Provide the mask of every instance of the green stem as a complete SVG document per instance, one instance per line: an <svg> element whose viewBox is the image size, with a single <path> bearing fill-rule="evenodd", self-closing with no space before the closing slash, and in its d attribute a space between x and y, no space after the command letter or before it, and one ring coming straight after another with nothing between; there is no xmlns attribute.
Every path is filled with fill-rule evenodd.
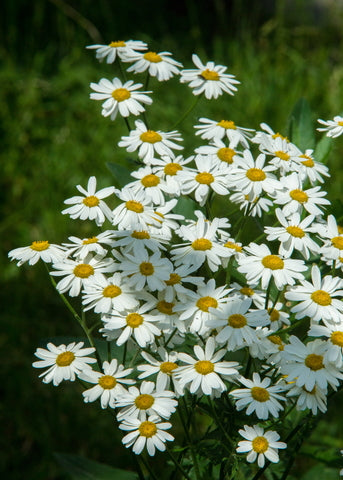
<svg viewBox="0 0 343 480"><path fill-rule="evenodd" d="M214 417L216 423L219 428L222 432L225 438L231 446L232 444L233 446L233 442L232 440L228 435L223 425L223 423L220 419L217 414L213 400L209 397L208 396L209 402L209 404ZM228 451L231 455L231 451L224 442L224 446Z"/></svg>
<svg viewBox="0 0 343 480"><path fill-rule="evenodd" d="M194 450L194 446L191 437L189 433L188 427L183 415L181 407L181 405L178 410L178 413L189 445L192 458L195 472L195 476L197 480L201 479L200 471L197 458ZM184 404L184 408L188 411L184 397L181 397Z"/></svg>
<svg viewBox="0 0 343 480"><path fill-rule="evenodd" d="M171 130L175 130L175 129L179 124L183 122L183 121L191 112L196 106L200 99L202 95L202 94L197 96L196 97L192 104L191 105L180 118L173 126L171 129Z"/></svg>
<svg viewBox="0 0 343 480"><path fill-rule="evenodd" d="M130 133L132 129L131 128L128 120L127 117L123 117L124 120L127 127L129 131L129 133Z"/></svg>
<svg viewBox="0 0 343 480"><path fill-rule="evenodd" d="M148 460L145 459L143 455L140 456L142 462L148 471L153 480L159 480L153 471L148 461Z"/></svg>
<svg viewBox="0 0 343 480"><path fill-rule="evenodd" d="M173 455L170 450L168 446L166 444L166 450L170 457L176 467L182 474L186 480L191 480L188 474L183 468L182 466Z"/></svg>

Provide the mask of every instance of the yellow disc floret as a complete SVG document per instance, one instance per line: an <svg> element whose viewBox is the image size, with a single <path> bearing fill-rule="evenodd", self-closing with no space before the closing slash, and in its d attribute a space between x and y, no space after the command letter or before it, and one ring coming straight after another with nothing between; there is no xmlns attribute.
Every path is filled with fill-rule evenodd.
<svg viewBox="0 0 343 480"><path fill-rule="evenodd" d="M307 159L300 162L306 167L313 168L314 166L314 162L312 158L304 154L299 156L301 157L299 158L304 158Z"/></svg>
<svg viewBox="0 0 343 480"><path fill-rule="evenodd" d="M110 298L114 298L120 295L122 292L121 288L115 285L109 285L103 289L103 296L106 297Z"/></svg>
<svg viewBox="0 0 343 480"><path fill-rule="evenodd" d="M85 197L82 202L83 202L83 204L89 207L93 207L98 206L100 202L98 198L96 196L92 195L91 196Z"/></svg>
<svg viewBox="0 0 343 480"><path fill-rule="evenodd" d="M253 293L255 293L253 289L249 287L243 287L240 289L240 293L242 294L250 297L251 296L255 294Z"/></svg>
<svg viewBox="0 0 343 480"><path fill-rule="evenodd" d="M117 102L121 102L127 100L131 97L131 95L130 91L125 88L119 88L112 91L112 96Z"/></svg>
<svg viewBox="0 0 343 480"><path fill-rule="evenodd" d="M203 172L196 175L195 179L198 183L203 184L209 185L214 181L214 177L211 173L205 172Z"/></svg>
<svg viewBox="0 0 343 480"><path fill-rule="evenodd" d="M201 239L196 239L196 240L192 242L192 247L194 250L203 251L210 250L212 247L212 242L209 240L205 238L199 238Z"/></svg>
<svg viewBox="0 0 343 480"><path fill-rule="evenodd" d="M35 251L43 251L49 248L50 245L48 241L34 241L30 246L31 249Z"/></svg>
<svg viewBox="0 0 343 480"><path fill-rule="evenodd" d="M214 364L211 362L207 360L201 360L197 362L194 365L195 370L202 375L206 375L213 372L214 370Z"/></svg>
<svg viewBox="0 0 343 480"><path fill-rule="evenodd" d="M201 310L205 312L208 312L208 310L210 307L215 308L217 308L218 304L217 300L215 298L208 296L204 296L206 297L202 297L197 301L196 306Z"/></svg>
<svg viewBox="0 0 343 480"><path fill-rule="evenodd" d="M270 395L267 389L260 387L252 387L250 391L252 396L254 400L261 402L265 402L270 399Z"/></svg>
<svg viewBox="0 0 343 480"><path fill-rule="evenodd" d="M83 245L93 244L98 242L98 238L94 236L95 237L88 238L82 241Z"/></svg>
<svg viewBox="0 0 343 480"><path fill-rule="evenodd" d="M234 122L230 120L222 120L216 124L219 126L226 129L237 129L237 128Z"/></svg>
<svg viewBox="0 0 343 480"><path fill-rule="evenodd" d="M142 422L139 428L139 432L141 436L143 436L147 438L150 438L154 436L157 432L157 428L155 424L153 422L149 421L146 421Z"/></svg>
<svg viewBox="0 0 343 480"><path fill-rule="evenodd" d="M284 267L284 261L276 255L266 255L262 260L262 265L266 268L273 270L283 269Z"/></svg>
<svg viewBox="0 0 343 480"><path fill-rule="evenodd" d="M158 63L162 61L162 57L155 52L149 51L143 55L144 59L152 63Z"/></svg>
<svg viewBox="0 0 343 480"><path fill-rule="evenodd" d="M250 180L255 182L256 181L261 181L265 180L266 176L265 172L261 169L257 168L251 168L246 171L246 177Z"/></svg>
<svg viewBox="0 0 343 480"><path fill-rule="evenodd" d="M286 230L291 236L299 238L303 238L305 234L305 232L300 227L294 226L290 226L286 227Z"/></svg>
<svg viewBox="0 0 343 480"><path fill-rule="evenodd" d="M126 209L132 211L136 213L141 213L144 211L144 207L140 202L132 200L130 200L126 202Z"/></svg>
<svg viewBox="0 0 343 480"><path fill-rule="evenodd" d="M146 231L136 231L136 230L131 233L131 237L137 239L143 240L144 239L150 239L150 234Z"/></svg>
<svg viewBox="0 0 343 480"><path fill-rule="evenodd" d="M98 383L103 389L108 390L112 389L116 386L117 382L116 378L110 375L103 375L98 379Z"/></svg>
<svg viewBox="0 0 343 480"><path fill-rule="evenodd" d="M330 339L332 343L332 344L336 345L340 347L343 347L343 331L335 331L331 333Z"/></svg>
<svg viewBox="0 0 343 480"><path fill-rule="evenodd" d="M171 302L167 302L164 300L160 301L159 301L156 306L157 310L158 310L162 313L169 315L173 315L173 308L175 304Z"/></svg>
<svg viewBox="0 0 343 480"><path fill-rule="evenodd" d="M206 80L218 81L220 78L219 74L215 71L207 69L203 71L202 70L201 76Z"/></svg>
<svg viewBox="0 0 343 480"><path fill-rule="evenodd" d="M165 281L166 285L170 286L175 285L181 282L181 276L175 273L171 273L170 276L169 280Z"/></svg>
<svg viewBox="0 0 343 480"><path fill-rule="evenodd" d="M154 267L152 263L150 262L142 262L139 267L140 273L145 276L151 276L154 272Z"/></svg>
<svg viewBox="0 0 343 480"><path fill-rule="evenodd" d="M65 352L60 353L57 357L55 361L57 366L62 367L69 366L74 361L75 357L74 353L69 351L65 351Z"/></svg>
<svg viewBox="0 0 343 480"><path fill-rule="evenodd" d="M252 447L255 452L261 454L262 452L262 454L268 450L269 444L268 440L266 438L262 436L257 436L259 437L255 437L252 441Z"/></svg>
<svg viewBox="0 0 343 480"><path fill-rule="evenodd" d="M289 194L292 199L297 201L300 203L305 203L307 202L309 197L308 197L307 193L299 189L295 189L291 191L290 190Z"/></svg>
<svg viewBox="0 0 343 480"><path fill-rule="evenodd" d="M323 290L315 290L311 295L311 299L316 303L319 305L323 306L327 306L331 304L332 302L331 296L325 291Z"/></svg>
<svg viewBox="0 0 343 480"><path fill-rule="evenodd" d="M160 371L163 373L167 374L171 374L173 370L174 370L179 366L174 362L167 361L162 363L161 363L160 367Z"/></svg>
<svg viewBox="0 0 343 480"><path fill-rule="evenodd" d="M87 278L93 274L94 273L94 269L91 265L87 264L79 264L74 268L73 272L76 277L83 278Z"/></svg>
<svg viewBox="0 0 343 480"><path fill-rule="evenodd" d="M336 236L331 239L331 242L334 247L340 250L343 250L343 236Z"/></svg>
<svg viewBox="0 0 343 480"><path fill-rule="evenodd" d="M160 183L160 179L157 175L151 174L144 176L141 180L142 185L147 188L156 186Z"/></svg>
<svg viewBox="0 0 343 480"><path fill-rule="evenodd" d="M217 155L220 160L226 163L231 164L233 163L233 158L236 153L235 150L232 149L227 147L223 147L218 150Z"/></svg>
<svg viewBox="0 0 343 480"><path fill-rule="evenodd" d="M157 132L152 130L146 130L148 131L144 132L140 135L140 140L141 138L142 142L145 142L153 144L161 141L162 140L162 136Z"/></svg>
<svg viewBox="0 0 343 480"><path fill-rule="evenodd" d="M126 45L124 41L113 41L108 45L111 47L116 48L121 47L125 47Z"/></svg>
<svg viewBox="0 0 343 480"><path fill-rule="evenodd" d="M135 406L141 410L146 410L150 408L154 404L155 400L153 396L148 394L140 394L135 400Z"/></svg>
<svg viewBox="0 0 343 480"><path fill-rule="evenodd" d="M234 242L229 241L225 243L224 246L225 247L235 250L237 252L241 252L243 249L243 247L238 245L239 244L235 244Z"/></svg>
<svg viewBox="0 0 343 480"><path fill-rule="evenodd" d="M180 164L171 162L173 163L166 164L164 168L164 173L167 175L171 176L175 176L176 175L178 171L182 170L182 166Z"/></svg>
<svg viewBox="0 0 343 480"><path fill-rule="evenodd" d="M305 360L305 365L309 368L314 371L320 370L320 369L324 368L323 360L323 356L322 355L312 354L308 354Z"/></svg>
<svg viewBox="0 0 343 480"><path fill-rule="evenodd" d="M245 316L241 314L233 314L229 316L227 320L228 325L232 327L233 328L241 328L247 325L247 320Z"/></svg>
<svg viewBox="0 0 343 480"><path fill-rule="evenodd" d="M275 156L281 159L281 160L288 161L290 159L290 155L285 152L281 151L277 151L273 153L276 155Z"/></svg>
<svg viewBox="0 0 343 480"><path fill-rule="evenodd" d="M126 321L128 326L132 328L136 328L140 326L143 322L144 320L143 316L137 313L131 313L126 316Z"/></svg>

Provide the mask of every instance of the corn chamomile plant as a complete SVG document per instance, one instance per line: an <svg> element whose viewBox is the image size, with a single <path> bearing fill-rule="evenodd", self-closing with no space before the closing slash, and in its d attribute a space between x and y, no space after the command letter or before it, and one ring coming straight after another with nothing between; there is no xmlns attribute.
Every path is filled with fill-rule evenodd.
<svg viewBox="0 0 343 480"><path fill-rule="evenodd" d="M221 65L192 56L195 68L186 69L167 52L153 53L144 42L131 40L86 47L95 50L96 58L118 67L119 76L91 83L91 99L102 102L101 114L113 121L124 120L129 132L117 144L136 157L137 170L130 172L132 180L117 187L98 188L96 178L91 176L86 187L77 185L78 195L65 200L64 214L77 221L93 221L94 236L87 238L70 237L66 243L56 245L46 240L34 240L29 246L12 250L8 256L19 264L45 262L53 285L87 336L83 341L37 348L34 367L42 370L43 382L57 386L66 381L79 381L85 403L97 402L114 417L108 425L108 439L114 427L123 432L122 443L136 458L137 472L124 478L137 479L259 479L267 469L286 479L299 448L328 407L331 398L343 385L343 228L330 209L330 202L322 186L330 172L321 161L327 156L332 138L343 134L343 120L339 115L328 121L319 120L325 135L314 150L309 126L306 131L311 144L303 142L305 102L300 100L293 113L289 138L273 131L269 125L262 123L260 131L238 126L231 118L200 118L194 127L199 145L190 152L180 130L164 131L148 122L147 108L154 102L148 85L178 76L181 84L205 102L225 94L235 95L240 82ZM156 473L152 457L162 451L166 457L163 473ZM76 311L67 297L79 297L80 312ZM112 164L110 169L120 180L122 171ZM140 80L128 80L125 70Z"/></svg>

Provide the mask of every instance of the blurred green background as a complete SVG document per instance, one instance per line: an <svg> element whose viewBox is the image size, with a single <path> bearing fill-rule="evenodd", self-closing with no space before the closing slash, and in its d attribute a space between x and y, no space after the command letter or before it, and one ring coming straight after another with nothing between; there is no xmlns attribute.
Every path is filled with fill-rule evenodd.
<svg viewBox="0 0 343 480"><path fill-rule="evenodd" d="M113 122L100 116L100 103L89 100L90 82L117 75L112 66L97 63L93 51L84 50L86 45L122 39L145 40L153 51L169 51L188 68L192 68L191 54L196 52L203 61L211 60L224 65L241 81L237 95L199 104L182 131L189 134L185 141L187 155L201 140L193 138L191 125L201 116L232 119L241 127L256 128L265 121L276 131L287 134L288 118L296 101L302 96L307 100L313 113L314 129L318 118L328 119L343 111L343 2L331 0L248 1L202 0L173 1L47 0L11 0L2 7L0 39L0 121L1 143L0 207L1 253L1 319L0 342L2 354L3 391L1 409L3 430L0 454L0 471L6 472L6 479L47 480L62 480L67 478L55 461L54 452L77 453L92 459L123 467L131 460L118 443L112 418L94 405L84 405L79 388L71 383L56 388L42 384L31 365L35 349L55 337L80 336L80 331L52 288L43 265L18 268L7 260L7 251L39 239L61 244L70 234L83 235L87 227L60 214L64 199L75 195L75 184L85 185L90 175L95 175L101 188L113 183L105 162L126 162L127 154L116 146L121 134L126 134L124 122ZM154 91L154 102L148 112L152 128L169 129L193 99L189 89L174 79L166 84L150 84ZM329 448L338 448L343 422L339 406L342 396L332 406L332 411L308 441ZM332 201L341 196L343 140L338 138L328 162L332 175L326 188ZM311 469L318 469L318 478L338 478L337 471L320 470L317 462L303 456L295 466L294 476L317 478Z"/></svg>

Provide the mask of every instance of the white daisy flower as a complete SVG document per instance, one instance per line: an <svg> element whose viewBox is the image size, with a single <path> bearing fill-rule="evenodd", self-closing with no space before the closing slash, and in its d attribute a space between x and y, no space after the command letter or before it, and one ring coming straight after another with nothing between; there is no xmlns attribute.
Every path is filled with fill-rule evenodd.
<svg viewBox="0 0 343 480"><path fill-rule="evenodd" d="M185 159L180 155L178 157L172 158L168 156L161 156L161 159L154 158L149 162L153 168L154 173L160 177L163 178L167 185L171 195L176 196L180 196L181 191L181 187L179 177L179 172L188 168L184 167L193 160L194 156L191 156Z"/></svg>
<svg viewBox="0 0 343 480"><path fill-rule="evenodd" d="M318 337L324 337L328 338L328 348L324 356L324 361L334 363L339 369L343 364L343 323L336 325L329 325L325 326L319 325L312 325L308 333L309 336Z"/></svg>
<svg viewBox="0 0 343 480"><path fill-rule="evenodd" d="M252 242L245 249L250 255L238 257L239 266L237 269L239 272L245 274L248 284L256 284L260 279L262 289L266 289L272 277L277 288L281 289L286 285L294 285L297 280L302 280L304 277L301 272L308 270L303 260L297 260L286 258L282 258L278 255L271 254L269 248L265 245L259 245Z"/></svg>
<svg viewBox="0 0 343 480"><path fill-rule="evenodd" d="M215 353L215 340L210 336L206 342L205 350L198 345L193 348L196 359L185 353L180 353L177 358L188 365L179 367L175 372L175 376L183 386L187 386L192 394L216 396L227 390L227 388L222 379L229 380L237 375L239 371L235 368L240 365L236 362L219 361L226 353L225 348Z"/></svg>
<svg viewBox="0 0 343 480"><path fill-rule="evenodd" d="M343 301L335 298L343 295L343 280L338 277L333 277L327 274L322 280L320 270L317 265L313 265L311 272L312 283L306 280L301 281L301 285L294 286L288 290L285 294L286 299L298 303L292 307L291 312L295 312L297 320L306 316L311 318L315 322L323 321L329 324L340 324L343 311Z"/></svg>
<svg viewBox="0 0 343 480"><path fill-rule="evenodd" d="M168 185L161 177L153 173L153 171L149 165L145 167L141 168L137 171L131 173L132 177L139 179L126 185L126 187L131 189L133 193L138 193L143 192L151 201L154 205L165 205L165 194L171 195L175 193L174 189Z"/></svg>
<svg viewBox="0 0 343 480"><path fill-rule="evenodd" d="M103 200L105 198L114 193L115 189L114 187L106 187L96 192L96 178L93 176L88 179L87 190L78 184L76 187L84 196L74 196L64 201L65 204L73 206L67 208L62 211L62 214L69 214L72 219L80 218L82 220L90 219L91 220L95 220L97 225L100 226L104 223L105 219L112 220L112 212Z"/></svg>
<svg viewBox="0 0 343 480"><path fill-rule="evenodd" d="M163 245L168 243L168 239L157 233L152 232L150 228L149 231L138 225L133 229L120 230L114 233L114 237L120 238L113 241L113 247L120 247L123 254L130 253L137 257L143 248L156 252L165 251L166 247Z"/></svg>
<svg viewBox="0 0 343 480"><path fill-rule="evenodd" d="M182 170L179 174L179 178L182 194L187 195L194 191L196 201L202 206L205 204L211 190L212 190L219 195L228 195L229 191L227 187L230 170L227 164L223 163L219 164L209 156L196 155L195 161L197 169Z"/></svg>
<svg viewBox="0 0 343 480"><path fill-rule="evenodd" d="M327 389L321 389L316 384L310 392L304 387L299 387L293 383L289 386L291 387L287 393L287 397L297 397L296 408L298 411L302 411L308 409L312 411L313 415L317 415L319 410L324 413L327 411Z"/></svg>
<svg viewBox="0 0 343 480"><path fill-rule="evenodd" d="M133 309L138 306L139 302L137 298L137 292L124 280L122 278L121 274L117 272L110 278L100 277L97 278L90 284L85 285L83 289L82 303L84 306L83 310L87 311L93 308L96 313L109 313L113 310L122 312L128 309Z"/></svg>
<svg viewBox="0 0 343 480"><path fill-rule="evenodd" d="M303 155L302 153L299 157L300 162L299 165L300 168L298 172L302 179L302 181L306 181L308 179L312 186L318 182L323 183L324 181L323 176L330 177L329 170L327 166L319 162L315 161L312 155L313 150L307 149Z"/></svg>
<svg viewBox="0 0 343 480"><path fill-rule="evenodd" d="M118 41L113 41L107 45L103 45L99 44L87 46L87 49L96 49L96 58L100 61L106 59L106 63L110 64L114 62L117 57L122 60L129 54L135 53L134 50L147 50L147 44L141 41L134 40L130 40L124 41L120 40Z"/></svg>
<svg viewBox="0 0 343 480"><path fill-rule="evenodd" d="M126 418L119 426L120 430L130 431L122 440L122 441L126 448L133 446L132 450L136 454L140 454L146 446L149 455L154 457L156 449L162 451L166 448L164 444L167 441L173 441L174 437L166 431L173 426L167 422L160 423L160 417L154 415L143 421L133 418Z"/></svg>
<svg viewBox="0 0 343 480"><path fill-rule="evenodd" d="M157 78L158 81L167 81L175 75L178 75L180 72L179 68L182 68L182 64L171 58L171 53L166 51L157 53L152 51L150 51L143 53L133 52L127 55L123 60L125 62L135 62L127 70L128 72L141 73L148 70L149 75Z"/></svg>
<svg viewBox="0 0 343 480"><path fill-rule="evenodd" d="M118 397L126 392L124 385L133 385L136 381L126 378L133 370L132 368L127 369L122 365L118 365L117 359L113 359L110 363L106 361L103 364L103 373L92 370L83 371L79 376L79 378L96 386L86 390L82 393L85 403L92 402L100 398L101 406L104 409L108 407L112 408L116 408L116 401Z"/></svg>
<svg viewBox="0 0 343 480"><path fill-rule="evenodd" d="M18 267L22 265L27 262L31 265L36 264L40 259L46 263L53 263L63 261L67 254L65 250L62 246L51 244L46 240L39 240L37 241L33 241L30 246L22 247L17 248L12 250L7 254L11 261L13 260L18 260L17 265Z"/></svg>
<svg viewBox="0 0 343 480"><path fill-rule="evenodd" d="M325 127L317 128L318 131L322 132L326 132L326 136L328 137L335 138L343 134L343 117L337 115L331 120L325 121L321 119L316 120Z"/></svg>
<svg viewBox="0 0 343 480"><path fill-rule="evenodd" d="M127 117L131 114L136 115L136 116L145 111L145 109L142 104L150 105L152 103L152 99L145 94L150 93L150 91L142 92L136 91L143 86L141 83L135 84L131 79L123 84L118 78L115 78L111 81L103 77L98 83L91 83L90 86L96 93L91 93L89 98L96 100L104 100L102 107L102 115L105 117L110 116L111 120L115 120L118 113L123 117Z"/></svg>
<svg viewBox="0 0 343 480"><path fill-rule="evenodd" d="M172 158L175 156L173 150L182 150L184 147L174 142L178 142L182 141L180 133L176 131L166 132L151 130L140 119L135 122L135 130L131 130L129 136L123 136L121 140L118 144L120 147L124 147L129 152L133 152L138 150L138 155L145 163L150 164L154 157L155 152L160 156L165 155Z"/></svg>
<svg viewBox="0 0 343 480"><path fill-rule="evenodd" d="M267 310L269 318L270 323L269 327L272 331L276 331L281 329L285 324L286 326L290 325L289 317L289 313L281 310L284 306L281 302L277 302L274 306L274 301L273 303L270 299L268 303L268 308Z"/></svg>
<svg viewBox="0 0 343 480"><path fill-rule="evenodd" d="M328 260L336 260L343 256L343 234L337 223L335 218L332 214L327 217L327 224L321 225L318 229L319 236L326 240L325 241L321 248L321 254Z"/></svg>
<svg viewBox="0 0 343 480"><path fill-rule="evenodd" d="M305 387L309 392L316 386L324 390L327 389L328 384L335 389L339 384L339 380L343 380L343 375L333 363L323 360L328 349L328 342L317 339L304 345L296 336L292 335L289 339L290 343L284 347L282 354L281 372L287 376L287 382L294 382L299 387Z"/></svg>
<svg viewBox="0 0 343 480"><path fill-rule="evenodd" d="M236 149L237 143L237 138L235 141L231 141L228 147L223 141L218 138L214 138L211 145L207 145L196 148L195 151L197 154L204 155L212 155L215 160L219 162L224 162L225 164L232 165L242 153Z"/></svg>
<svg viewBox="0 0 343 480"><path fill-rule="evenodd" d="M115 264L112 258L94 257L88 256L81 260L74 260L67 258L62 261L52 264L55 271L51 271L49 275L58 276L66 276L56 284L56 288L61 294L67 292L70 296L74 297L79 295L81 288L87 284L90 285L95 281L104 277L103 274L115 271Z"/></svg>
<svg viewBox="0 0 343 480"><path fill-rule="evenodd" d="M243 300L239 299L232 300L222 306L220 310L216 311L211 310L212 318L208 319L206 323L209 328L214 328L219 331L215 338L217 342L221 344L225 343L228 350L233 351L248 345L252 345L256 340L256 335L254 327L268 325L268 315L266 310L258 310L248 311L253 301L249 298Z"/></svg>
<svg viewBox="0 0 343 480"><path fill-rule="evenodd" d="M217 121L205 118L200 118L199 121L203 125L195 125L194 128L197 129L196 135L200 135L202 139L213 140L227 138L236 145L240 143L244 148L249 148L249 144L247 140L250 139L251 135L254 130L236 126L232 120L225 120Z"/></svg>
<svg viewBox="0 0 343 480"><path fill-rule="evenodd" d="M301 151L293 144L286 139L279 137L280 136L275 137L267 135L268 136L263 137L261 142L259 146L260 151L268 156L272 157L268 162L276 167L277 167L282 175L290 171L298 171L298 163L297 163L300 159Z"/></svg>
<svg viewBox="0 0 343 480"><path fill-rule="evenodd" d="M285 391L283 387L279 385L274 385L270 386L271 382L271 378L265 377L262 381L259 374L254 372L252 380L247 379L243 377L239 377L240 382L248 388L236 389L230 392L230 395L236 399L235 405L238 411L246 408L246 414L249 415L255 412L258 419L266 420L271 414L274 418L278 418L279 412L284 408L279 401L285 401L285 398L278 393Z"/></svg>
<svg viewBox="0 0 343 480"><path fill-rule="evenodd" d="M156 415L167 420L175 412L178 403L175 399L175 393L171 391L163 390L155 388L154 382L148 381L143 381L139 388L135 387L130 387L127 392L123 393L117 401L117 407L124 407L118 413L117 418L119 422L128 418L138 418L141 420L146 420L147 416Z"/></svg>
<svg viewBox="0 0 343 480"><path fill-rule="evenodd" d="M183 391L178 381L175 377L175 371L178 367L178 362L177 353L172 351L168 351L164 348L158 347L157 352L161 360L158 360L145 351L141 352L141 355L148 364L141 364L136 367L139 372L141 372L138 377L140 380L157 374L156 383L156 390L164 390L169 389L172 381L173 388L178 395L182 395Z"/></svg>
<svg viewBox="0 0 343 480"><path fill-rule="evenodd" d="M260 126L262 130L263 131L257 131L255 136L250 140L254 143L259 144L263 143L266 139L270 137L274 139L279 138L288 142L289 142L289 139L278 132L274 132L272 128L267 124L265 123L261 123Z"/></svg>
<svg viewBox="0 0 343 480"><path fill-rule="evenodd" d="M265 291L257 289L257 285L253 285L253 284L249 286L245 285L241 285L234 281L230 286L232 289L232 294L238 297L239 299L243 300L247 299L251 299L254 305L258 308L264 308L265 302L265 298L266 294Z"/></svg>
<svg viewBox="0 0 343 480"><path fill-rule="evenodd" d="M281 205L283 205L283 212L286 217L290 216L293 213L297 212L301 213L304 208L308 213L316 216L318 215L322 215L322 205L330 205L330 201L325 198L326 192L320 190L319 186L305 190L301 189L303 188L301 179L297 173L293 172L291 175L285 176L280 178L281 189L283 186L283 192L280 188L275 194L274 203Z"/></svg>
<svg viewBox="0 0 343 480"><path fill-rule="evenodd" d="M124 313L114 313L111 315L103 315L102 318L105 328L105 333L115 331L117 338L116 344L119 346L124 344L132 337L137 342L140 347L144 348L155 341L155 337L161 335L161 330L154 324L160 322L160 316L156 315L152 315L145 313L151 310L152 305L149 302L132 311L127 311Z"/></svg>
<svg viewBox="0 0 343 480"><path fill-rule="evenodd" d="M241 83L235 79L234 75L223 73L226 71L227 67L220 65L215 65L214 62L207 62L205 66L196 54L192 54L192 60L197 68L195 69L182 70L180 80L181 83L189 83L189 87L193 89L193 95L199 95L204 93L207 99L216 98L224 93L228 93L233 96L237 89L235 85Z"/></svg>
<svg viewBox="0 0 343 480"><path fill-rule="evenodd" d="M264 212L268 212L273 205L272 201L266 198L261 197L257 197L250 199L249 195L240 192L230 195L230 201L234 203L238 203L240 206L240 210L244 210L244 215L255 216L261 217Z"/></svg>
<svg viewBox="0 0 343 480"><path fill-rule="evenodd" d="M282 227L265 227L265 232L267 235L266 240L271 241L278 240L280 243L279 250L279 254L287 258L291 256L294 250L298 250L307 261L310 257L310 255L319 253L320 247L315 241L311 239L309 233L314 232L314 228L310 226L316 216L310 215L302 219L298 212L293 213L287 219L281 210L277 208L275 211L276 216Z"/></svg>
<svg viewBox="0 0 343 480"><path fill-rule="evenodd" d="M171 199L163 205L159 205L156 209L154 213L158 217L158 222L153 224L149 226L150 230L148 230L154 234L160 234L164 238L166 238L170 241L172 238L173 234L180 226L179 222L186 218L182 215L174 213L170 213L179 201L176 199Z"/></svg>
<svg viewBox="0 0 343 480"><path fill-rule="evenodd" d="M168 280L165 281L166 287L163 291L164 297L167 302L172 302L177 298L180 300L184 300L190 294L191 290L183 285L185 283L189 283L192 285L200 286L204 286L204 279L205 278L191 275L196 269L194 266L188 265L181 265L175 268L174 268Z"/></svg>
<svg viewBox="0 0 343 480"><path fill-rule="evenodd" d="M38 368L50 367L38 376L43 378L43 382L48 383L52 382L54 386L58 385L64 380L74 381L76 377L84 370L91 370L90 364L96 362L97 359L85 356L94 352L95 348L91 347L87 348L82 348L84 344L83 342L73 343L67 345L63 344L56 346L51 343L47 343L47 349L37 348L35 354L40 360L33 363L33 367Z"/></svg>
<svg viewBox="0 0 343 480"><path fill-rule="evenodd" d="M101 256L105 256L109 250L102 245L113 247L114 245L113 236L115 232L110 230L104 231L106 232L99 233L95 236L81 239L77 237L73 236L68 237L71 243L63 243L62 245L66 248L66 252L67 256L72 256L79 259L83 259L84 258L91 253L95 255Z"/></svg>
<svg viewBox="0 0 343 480"><path fill-rule="evenodd" d="M265 463L265 458L273 463L278 463L279 459L278 453L278 449L283 449L287 447L286 443L278 441L280 437L278 433L274 431L270 431L264 432L263 428L257 425L252 426L252 427L245 425L244 428L239 430L240 435L246 439L239 442L236 451L239 453L247 453L247 462L252 463L257 459L258 466L262 469Z"/></svg>

